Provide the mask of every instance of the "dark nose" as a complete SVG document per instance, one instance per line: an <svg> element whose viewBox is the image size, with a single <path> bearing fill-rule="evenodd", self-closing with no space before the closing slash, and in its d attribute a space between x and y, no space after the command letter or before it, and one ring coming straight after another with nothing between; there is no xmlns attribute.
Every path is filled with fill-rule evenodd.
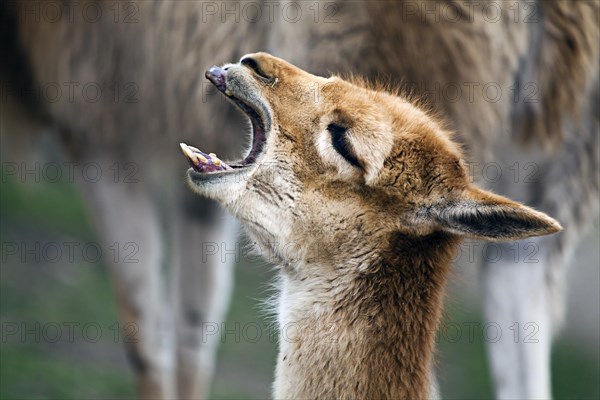
<svg viewBox="0 0 600 400"><path fill-rule="evenodd" d="M226 74L227 72L223 69L217 66L213 66L205 72L205 77L215 85L219 91L225 91L226 87Z"/></svg>

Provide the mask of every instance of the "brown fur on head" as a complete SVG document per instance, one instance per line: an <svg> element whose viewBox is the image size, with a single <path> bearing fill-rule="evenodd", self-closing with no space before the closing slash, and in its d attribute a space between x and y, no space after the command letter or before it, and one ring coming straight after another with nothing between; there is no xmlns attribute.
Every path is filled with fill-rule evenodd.
<svg viewBox="0 0 600 400"><path fill-rule="evenodd" d="M510 240L559 231L560 225L546 215L473 186L463 165L461 152L438 122L407 100L335 77L323 78L309 74L280 59L264 53L247 55L238 63L208 70L209 79L250 117L254 131L253 147L245 160L223 171L200 173L198 168L189 170L189 182L197 193L216 199L242 221L256 241L283 266L279 312L279 325L300 327L300 331L282 339L274 389L276 398L427 398L428 370L433 348L433 333L440 315L443 290L453 252L460 236Z"/></svg>
<svg viewBox="0 0 600 400"><path fill-rule="evenodd" d="M312 75L280 59L265 53L256 53L244 57L240 63L226 66L225 94L255 110L268 132L266 143L256 162L247 167L227 173L205 174L190 172L192 187L199 193L219 200L233 212L265 246L272 247L274 243L293 244L307 250L312 245L372 241L373 235L381 237L396 231L412 236L425 236L439 230L473 237L510 240L556 232L561 228L553 219L524 206L472 186L462 161L461 151L438 122L407 100L333 77L325 78Z"/></svg>

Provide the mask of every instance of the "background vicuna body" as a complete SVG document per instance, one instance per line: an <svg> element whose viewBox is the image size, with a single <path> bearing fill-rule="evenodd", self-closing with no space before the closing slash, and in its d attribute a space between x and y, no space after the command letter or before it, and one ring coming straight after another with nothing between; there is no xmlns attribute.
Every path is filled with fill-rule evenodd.
<svg viewBox="0 0 600 400"><path fill-rule="evenodd" d="M565 282L561 260L595 216L593 205L598 191L598 55L598 2L488 4L407 2L399 3L278 3L273 20L239 3L83 3L60 19L38 1L9 5L3 12L3 72L2 125L2 395L23 397L34 381L32 396L113 397L133 394L122 351L125 347L141 390L194 396L205 391L216 343L222 344L213 394L223 397L265 397L269 392L277 336L271 320L262 316L256 297L265 297L270 270L246 247L236 244L234 229L212 205L193 206L183 180L185 165L176 144L188 140L234 158L243 148L241 122L231 106L213 92L202 76L209 66L238 58L247 52L265 49L315 73L350 72L405 84L446 118L470 153L474 177L492 189L539 208L560 220L567 230L558 242L524 242L511 247L488 247L475 243L465 243L447 306L448 318L440 332L441 362L439 376L443 397L491 396L490 375L483 373L484 342L510 356L517 348L538 358L537 349L548 345L557 307L544 288ZM556 349L553 376L556 397L598 397L598 332L588 327L598 325L598 298L598 233L577 250L570 274L575 290L566 314L565 335ZM498 368L508 381L525 375L534 382L538 369L510 362ZM238 263L233 305L226 324L221 325L233 276L229 266ZM532 303L543 305L536 313L494 317L503 307L527 311ZM523 300L523 296L541 290L543 299ZM523 394L537 389L518 386ZM511 272L516 264L528 272ZM568 365L581 366L575 374Z"/></svg>

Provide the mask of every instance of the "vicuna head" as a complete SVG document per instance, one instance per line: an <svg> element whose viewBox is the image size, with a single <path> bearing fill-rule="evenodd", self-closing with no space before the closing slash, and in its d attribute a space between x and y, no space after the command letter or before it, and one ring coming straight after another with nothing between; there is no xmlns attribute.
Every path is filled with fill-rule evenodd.
<svg viewBox="0 0 600 400"><path fill-rule="evenodd" d="M336 77L326 78L315 76L269 54L257 53L244 56L239 63L212 68L206 74L216 87L248 115L253 129L252 146L245 160L227 165L213 156L183 145L193 168L188 171L190 185L197 193L217 200L243 223L252 237L282 265L283 283L279 323L319 324L325 321L337 328L324 330L330 338L296 334L293 341L282 342L276 384L276 397L426 397L427 369L431 355L433 331L438 320L443 288L452 254L462 236L495 240L513 240L560 231L560 225L545 214L478 188L470 182L460 150L440 124L408 100ZM374 367L381 375L371 376Z"/></svg>

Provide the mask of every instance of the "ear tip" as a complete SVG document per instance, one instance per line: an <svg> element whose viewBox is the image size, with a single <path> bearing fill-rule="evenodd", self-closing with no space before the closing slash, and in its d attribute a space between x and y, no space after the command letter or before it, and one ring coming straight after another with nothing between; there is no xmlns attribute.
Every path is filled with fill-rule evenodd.
<svg viewBox="0 0 600 400"><path fill-rule="evenodd" d="M552 218L551 232L549 233L556 233L560 232L564 230L563 226L557 221L553 219Z"/></svg>
<svg viewBox="0 0 600 400"><path fill-rule="evenodd" d="M556 220L553 218L545 214L543 214L543 225L541 230L543 231L542 235L546 235L553 234L560 232L564 230L563 226Z"/></svg>

